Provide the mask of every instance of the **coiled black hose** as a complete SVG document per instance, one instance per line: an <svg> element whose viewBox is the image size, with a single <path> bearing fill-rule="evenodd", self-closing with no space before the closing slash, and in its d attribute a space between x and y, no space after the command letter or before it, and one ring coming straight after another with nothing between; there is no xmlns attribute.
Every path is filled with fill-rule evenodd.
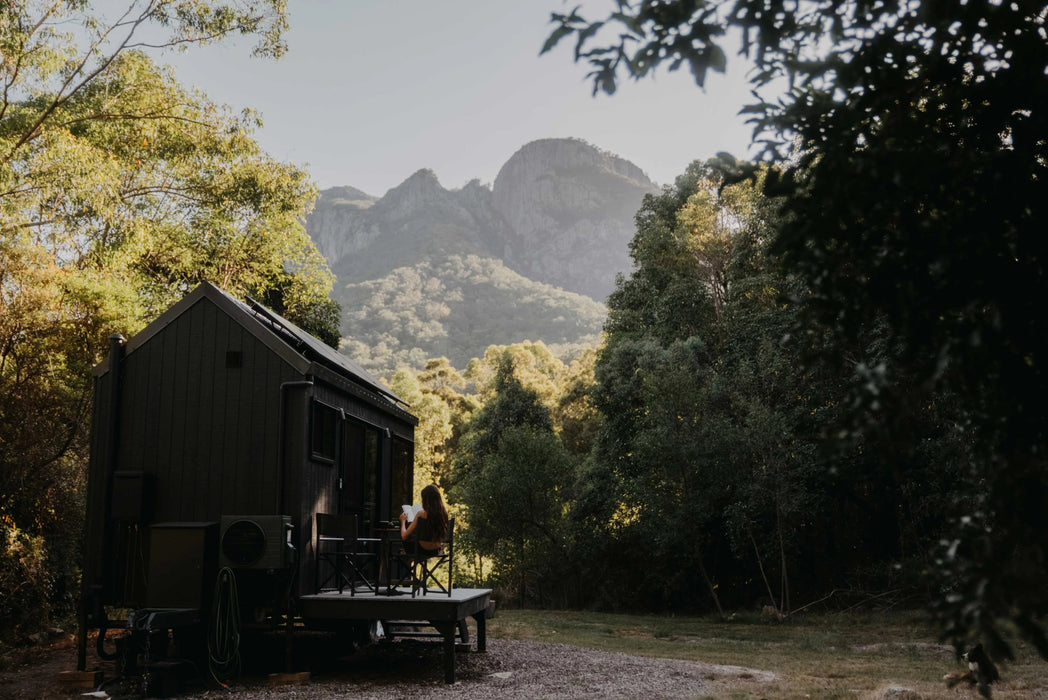
<svg viewBox="0 0 1048 700"><path fill-rule="evenodd" d="M217 576L213 602L213 612L208 637L209 670L215 681L226 689L239 675L241 666L239 621L240 611L235 575L229 567L222 569Z"/></svg>

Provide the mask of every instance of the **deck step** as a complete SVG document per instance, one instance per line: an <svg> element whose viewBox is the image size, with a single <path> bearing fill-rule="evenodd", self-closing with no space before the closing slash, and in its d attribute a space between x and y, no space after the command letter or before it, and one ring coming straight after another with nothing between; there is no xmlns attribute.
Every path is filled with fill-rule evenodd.
<svg viewBox="0 0 1048 700"><path fill-rule="evenodd" d="M443 639L443 634L438 631L427 621L384 621L384 628L387 639L392 639L396 637L405 638L420 638ZM456 651L467 651L471 649L471 643L468 629L464 620L459 623L456 645ZM430 628L425 630L419 628Z"/></svg>
<svg viewBox="0 0 1048 700"><path fill-rule="evenodd" d="M309 684L311 677L310 671L305 672L289 673L273 673L268 675L267 684L270 687L277 687L291 685L300 685Z"/></svg>

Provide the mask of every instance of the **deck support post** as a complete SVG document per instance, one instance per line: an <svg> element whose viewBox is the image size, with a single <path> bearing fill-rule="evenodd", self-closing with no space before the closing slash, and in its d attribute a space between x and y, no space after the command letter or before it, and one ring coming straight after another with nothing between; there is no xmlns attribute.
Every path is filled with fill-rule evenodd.
<svg viewBox="0 0 1048 700"><path fill-rule="evenodd" d="M330 624L336 621L389 621L393 625L400 623L426 624L435 629L436 633L406 633L402 636L438 637L442 643L445 680L450 684L455 682L455 650L470 650L468 618L473 617L477 622L477 651L486 651L486 619L494 616L494 605L490 602L491 589L469 589L455 588L451 596L389 596L368 592L352 596L331 591L299 596L296 600L296 606L306 627L318 623ZM396 635L395 627L388 636Z"/></svg>
<svg viewBox="0 0 1048 700"><path fill-rule="evenodd" d="M477 652L486 652L486 609L482 609L476 614L473 617L476 622L477 628Z"/></svg>
<svg viewBox="0 0 1048 700"><path fill-rule="evenodd" d="M448 684L455 684L455 652L457 627L457 623L453 622L430 622L443 637L444 668L445 682Z"/></svg>

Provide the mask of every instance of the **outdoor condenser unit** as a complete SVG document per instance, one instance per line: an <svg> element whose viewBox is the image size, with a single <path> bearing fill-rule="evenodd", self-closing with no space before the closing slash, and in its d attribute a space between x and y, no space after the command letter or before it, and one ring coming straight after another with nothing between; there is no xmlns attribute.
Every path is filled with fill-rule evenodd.
<svg viewBox="0 0 1048 700"><path fill-rule="evenodd" d="M247 516L223 515L221 519L219 566L235 569L284 569L291 565L293 558L293 550L290 542L291 520L289 515L251 515Z"/></svg>

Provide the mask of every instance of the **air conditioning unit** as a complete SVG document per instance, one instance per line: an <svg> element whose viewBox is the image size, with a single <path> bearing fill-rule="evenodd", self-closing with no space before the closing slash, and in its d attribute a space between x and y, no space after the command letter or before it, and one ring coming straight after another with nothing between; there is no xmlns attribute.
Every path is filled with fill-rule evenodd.
<svg viewBox="0 0 1048 700"><path fill-rule="evenodd" d="M290 515L254 515L246 516L224 515L221 518L219 556L220 566L235 569L287 569L293 561L293 548L289 538L292 527Z"/></svg>

